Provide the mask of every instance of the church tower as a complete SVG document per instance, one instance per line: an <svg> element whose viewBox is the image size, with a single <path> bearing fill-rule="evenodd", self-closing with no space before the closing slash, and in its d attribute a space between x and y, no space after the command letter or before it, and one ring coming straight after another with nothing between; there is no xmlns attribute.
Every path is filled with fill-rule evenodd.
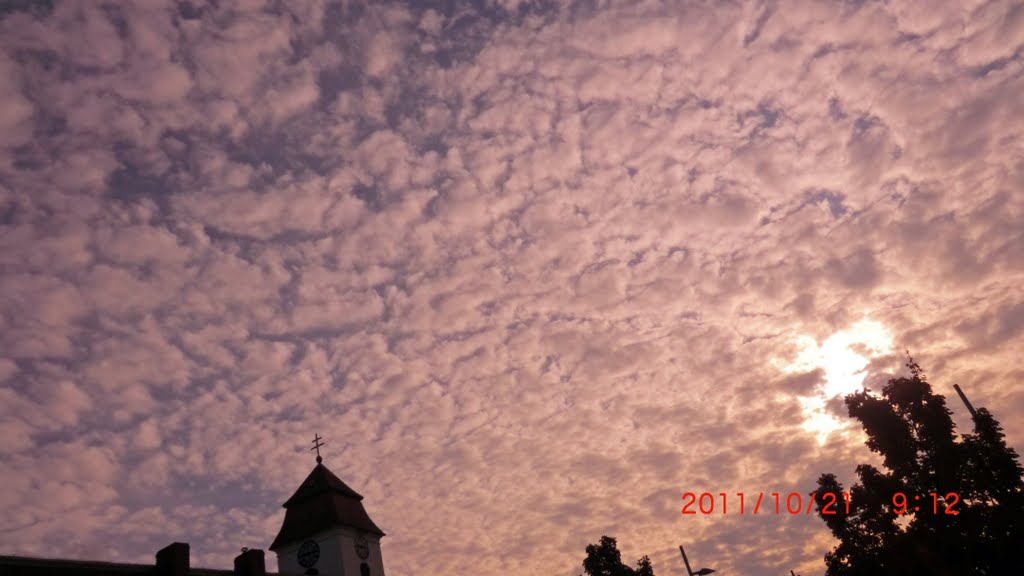
<svg viewBox="0 0 1024 576"><path fill-rule="evenodd" d="M298 489L283 505L286 510L284 523L269 549L278 556L278 571L281 576L384 576L380 539L385 535L369 517L361 502L363 497L346 485L324 465L319 454L320 440L318 435L313 442L317 451L316 466Z"/></svg>

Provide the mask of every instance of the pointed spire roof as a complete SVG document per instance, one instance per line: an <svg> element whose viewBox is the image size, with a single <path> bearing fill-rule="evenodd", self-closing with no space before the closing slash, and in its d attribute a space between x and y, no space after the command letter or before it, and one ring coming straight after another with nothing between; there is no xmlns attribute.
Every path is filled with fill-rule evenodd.
<svg viewBox="0 0 1024 576"><path fill-rule="evenodd" d="M341 526L345 526L380 536L385 535L369 517L361 502L363 497L348 486L319 461L296 491L283 505L286 510L286 514L281 530L268 549L275 550L288 544L297 542L320 532Z"/></svg>
<svg viewBox="0 0 1024 576"><path fill-rule="evenodd" d="M333 492L360 501L364 498L348 486L319 461L311 472L292 496L283 504L284 508L289 508L325 493Z"/></svg>

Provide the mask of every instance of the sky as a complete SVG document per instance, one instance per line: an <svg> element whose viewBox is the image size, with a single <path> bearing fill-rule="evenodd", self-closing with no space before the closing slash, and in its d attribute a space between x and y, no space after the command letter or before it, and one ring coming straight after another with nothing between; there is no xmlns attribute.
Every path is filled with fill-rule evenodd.
<svg viewBox="0 0 1024 576"><path fill-rule="evenodd" d="M0 6L0 553L150 563L156 550L176 540L191 543L193 566L228 568L242 547L266 549L282 523L284 502L314 466L310 441L320 433L325 464L356 491L385 536L381 547L388 576L455 574L580 574L586 545L612 535L629 563L648 553L659 576L684 573L677 546L684 544L692 562L723 574L821 574L833 541L821 519L801 514L681 514L684 492L737 494L810 492L825 471L850 485L857 463L877 461L842 405L842 395L899 376L908 349L946 400L962 433L971 430L953 383L1002 422L1011 446L1024 451L1024 198L1024 5L1012 2L651 2L490 0L340 3L312 0L22 2Z"/></svg>

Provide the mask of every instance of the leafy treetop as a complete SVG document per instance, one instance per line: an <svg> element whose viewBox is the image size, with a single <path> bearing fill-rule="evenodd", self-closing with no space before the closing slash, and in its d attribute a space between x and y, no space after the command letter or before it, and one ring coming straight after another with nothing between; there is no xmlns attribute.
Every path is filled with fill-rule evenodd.
<svg viewBox="0 0 1024 576"><path fill-rule="evenodd" d="M867 446L882 457L884 471L864 463L855 468L860 481L846 491L833 474L823 474L818 481L818 493L850 493L850 507L831 505L820 497L817 501L818 514L840 543L825 556L826 576L896 575L979 575L1024 574L1024 557L1020 554L1024 538L1024 473L1015 451L1006 445L1001 426L984 407L974 414L974 433L958 436L944 397L933 392L921 367L908 355L909 377L891 378L878 397L867 390L845 397L850 416L860 421L867 435ZM893 503L898 492L906 496L906 514L895 514ZM933 513L933 492L938 500L938 513ZM959 514L945 514L947 505Z"/></svg>

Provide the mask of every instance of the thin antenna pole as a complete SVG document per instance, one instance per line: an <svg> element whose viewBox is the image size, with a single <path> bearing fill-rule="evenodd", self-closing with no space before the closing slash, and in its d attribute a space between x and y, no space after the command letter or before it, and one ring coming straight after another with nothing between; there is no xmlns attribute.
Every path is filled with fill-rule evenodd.
<svg viewBox="0 0 1024 576"><path fill-rule="evenodd" d="M689 576L693 576L693 573L688 562L688 560L682 545L680 545L679 548L683 558L687 571Z"/></svg>
<svg viewBox="0 0 1024 576"><path fill-rule="evenodd" d="M955 390L973 418L976 416L976 411L969 401L964 393L958 385L954 384L953 386Z"/></svg>

